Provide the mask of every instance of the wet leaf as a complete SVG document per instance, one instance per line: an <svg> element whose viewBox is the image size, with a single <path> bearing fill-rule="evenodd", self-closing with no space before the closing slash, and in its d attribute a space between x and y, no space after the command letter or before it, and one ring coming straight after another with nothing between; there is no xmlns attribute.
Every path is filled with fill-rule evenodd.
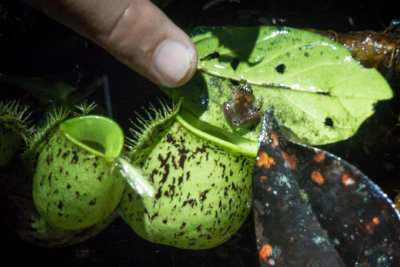
<svg viewBox="0 0 400 267"><path fill-rule="evenodd" d="M260 146L253 173L253 184L255 228L261 266L400 266L400 216L394 205L381 189L356 168L343 160L325 151L286 140L280 132L272 110L268 110L264 119L264 124L260 137Z"/></svg>
<svg viewBox="0 0 400 267"><path fill-rule="evenodd" d="M163 89L169 96L176 100L184 97L183 108L204 123L203 127L217 131L229 140L237 136L256 142L260 128L260 122L256 127L245 129L232 127L225 119L222 109L222 103L232 101L232 92L236 85L247 83L252 87L255 98L263 102L261 112L269 105L275 106L275 114L292 138L310 144L317 145L330 143L345 139L353 135L365 119L372 115L374 111L373 106L377 101L392 98L392 91L384 78L374 69L367 69L351 58L351 53L343 46L319 35L306 31L282 27L259 27L247 28L225 27L213 27L211 28L198 28L192 34L192 38L197 48L199 56L198 69L200 70L188 84L179 88Z"/></svg>

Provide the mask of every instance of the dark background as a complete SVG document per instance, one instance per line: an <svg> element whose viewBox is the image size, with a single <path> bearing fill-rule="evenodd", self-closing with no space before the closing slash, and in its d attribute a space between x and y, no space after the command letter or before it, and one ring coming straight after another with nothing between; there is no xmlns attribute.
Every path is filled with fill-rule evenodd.
<svg viewBox="0 0 400 267"><path fill-rule="evenodd" d="M149 102L155 102L157 98L164 98L156 86L118 62L102 49L20 2L15 0L0 0L0 73L31 76L54 76L78 88L85 88L103 74L107 74L110 84L114 118L127 132L134 110L138 111ZM202 251L190 251L154 244L141 239L120 219L115 220L105 231L93 238L76 246L55 249L34 247L9 238L5 233L1 233L2 248L1 266L16 266L40 264L40 266L196 266L257 266L257 252L255 247L252 217L250 215L243 228L226 243L216 248ZM202 25L233 25L242 26L265 25L283 25L301 28L314 28L344 32L370 29L382 31L390 24L391 20L400 18L391 1L350 1L336 0L318 1L312 0L294 1L276 0L266 1L245 0L237 1L173 0L162 9L176 24L184 29ZM395 125L399 110L398 88L394 88L396 97L384 106L378 107L376 115L365 123L356 137L347 141L324 147L345 158L375 180L392 198L400 187L398 179L400 174L400 130ZM18 98L25 99L30 97L19 88L3 84L0 88L0 100ZM103 90L98 90L90 96L101 106L105 107ZM43 105L37 101L33 117L43 111Z"/></svg>

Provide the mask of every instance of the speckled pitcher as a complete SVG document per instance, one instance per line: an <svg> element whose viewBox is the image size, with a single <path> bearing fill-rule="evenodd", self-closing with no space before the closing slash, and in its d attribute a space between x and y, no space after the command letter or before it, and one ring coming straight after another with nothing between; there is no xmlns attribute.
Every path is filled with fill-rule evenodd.
<svg viewBox="0 0 400 267"><path fill-rule="evenodd" d="M33 197L36 208L45 221L51 225L63 229L80 229L89 227L101 221L111 214L120 200L125 186L125 181L113 166L114 158L121 154L124 142L124 136L120 127L111 119L100 116L83 116L76 118L70 119L62 123L57 130L49 139L39 155L33 182Z"/></svg>
<svg viewBox="0 0 400 267"><path fill-rule="evenodd" d="M16 155L27 137L27 136L31 134L31 128L27 126L26 120L28 116L24 115L27 113L27 107L20 107L19 103L15 101L11 101L6 103L0 102L0 169L6 166Z"/></svg>

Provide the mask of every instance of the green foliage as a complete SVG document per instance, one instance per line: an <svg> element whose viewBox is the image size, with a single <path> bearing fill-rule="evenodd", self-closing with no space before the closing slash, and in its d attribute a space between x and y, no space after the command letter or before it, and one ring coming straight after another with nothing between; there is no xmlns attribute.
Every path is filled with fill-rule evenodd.
<svg viewBox="0 0 400 267"><path fill-rule="evenodd" d="M254 96L263 102L261 113L269 106L274 106L276 116L292 139L314 145L321 145L346 139L355 134L362 123L374 113L374 105L380 100L391 99L392 90L383 77L374 69L366 69L351 57L350 50L322 36L306 31L282 27L259 27L247 28L225 27L205 27L196 29L191 35L199 53L198 72L192 80L183 87L170 89L166 88L161 89L174 100L184 98L182 108L194 117L190 120L205 131L210 131L232 142L245 139L254 143L247 143L248 149L255 150L261 123L249 129L235 128L226 121L222 109L223 102L230 102L235 85L247 83L252 87Z"/></svg>

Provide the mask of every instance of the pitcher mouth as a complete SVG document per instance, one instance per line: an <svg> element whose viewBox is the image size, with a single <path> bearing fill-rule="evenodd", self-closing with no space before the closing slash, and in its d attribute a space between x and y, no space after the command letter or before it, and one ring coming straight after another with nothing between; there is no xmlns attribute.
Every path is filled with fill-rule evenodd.
<svg viewBox="0 0 400 267"><path fill-rule="evenodd" d="M61 132L73 143L85 150L97 156L103 157L110 161L121 154L124 144L124 135L122 130L116 122L109 118L97 115L88 115L67 120L60 125Z"/></svg>
<svg viewBox="0 0 400 267"><path fill-rule="evenodd" d="M224 133L216 127L205 123L200 121L184 110L180 110L176 117L177 121L190 132L202 138L238 153L249 156L257 157L258 142L244 138L240 136L229 133Z"/></svg>

